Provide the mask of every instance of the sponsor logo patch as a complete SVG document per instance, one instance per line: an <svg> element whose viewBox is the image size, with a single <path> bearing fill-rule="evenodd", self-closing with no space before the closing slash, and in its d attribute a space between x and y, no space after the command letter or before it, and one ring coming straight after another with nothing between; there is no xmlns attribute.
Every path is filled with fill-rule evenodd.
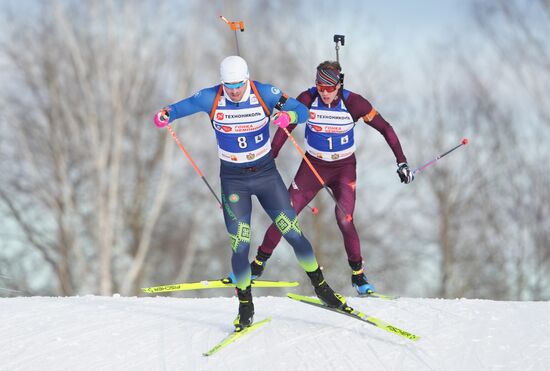
<svg viewBox="0 0 550 371"><path fill-rule="evenodd" d="M216 130L226 132L231 132L233 129L229 126L219 124L215 124L215 126Z"/></svg>

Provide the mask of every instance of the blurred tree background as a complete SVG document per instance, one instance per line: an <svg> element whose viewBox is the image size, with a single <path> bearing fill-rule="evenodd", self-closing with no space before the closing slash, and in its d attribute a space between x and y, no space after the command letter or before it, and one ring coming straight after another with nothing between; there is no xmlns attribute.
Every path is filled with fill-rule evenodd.
<svg viewBox="0 0 550 371"><path fill-rule="evenodd" d="M0 295L140 295L139 287L222 277L230 271L230 246L219 207L166 130L159 130L151 123L154 111L219 82L219 61L235 52L235 36L217 16L245 21L246 31L237 34L241 55L248 61L253 79L274 84L294 96L312 85L318 62L336 59L332 34L346 34L346 45L339 50L348 88L368 98L396 130L412 168L418 166L468 137L471 143L420 174L410 186L399 184L394 157L381 135L361 121L356 126L358 153L357 207L354 215L370 280L383 292L404 296L488 298L502 300L546 300L550 299L550 176L545 167L550 156L550 43L550 1L498 0L461 2L464 13L459 32L450 28L427 39L422 50L396 59L391 43L406 45L408 41L387 37L383 31L401 24L380 24L373 1L282 1L115 1L27 0L0 4L0 175ZM305 210L299 218L333 287L351 296L350 274L331 199L322 191L312 203L321 211L316 216ZM216 143L206 115L193 115L172 125L214 189L219 189ZM266 268L265 278L307 281L289 245L282 241ZM286 183L291 181L301 159L291 144L286 144L276 163ZM251 258L270 220L255 201L252 225ZM229 290L173 294L182 297L234 294ZM265 290L255 295L281 295L283 290ZM303 144L303 130L294 131L296 139ZM312 295L308 283L299 289Z"/></svg>

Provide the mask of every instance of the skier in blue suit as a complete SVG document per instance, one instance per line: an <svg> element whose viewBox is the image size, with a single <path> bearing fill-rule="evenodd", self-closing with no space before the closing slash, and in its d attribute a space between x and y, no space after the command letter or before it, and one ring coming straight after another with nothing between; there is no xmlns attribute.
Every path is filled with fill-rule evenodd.
<svg viewBox="0 0 550 371"><path fill-rule="evenodd" d="M308 109L301 103L283 93L275 86L250 80L247 62L239 56L231 56L224 59L220 66L221 84L200 90L194 95L164 108L155 114L154 121L158 127L163 127L175 120L199 112L208 113L216 136L220 161L221 195L225 224L231 240L232 254L232 268L239 300L239 313L234 323L237 332L253 323L254 306L252 300L250 263L248 259L250 243L251 196L255 195L282 235L293 248L299 263L309 276L317 296L330 307L348 308L344 297L334 292L324 279L310 243L300 228L295 211L291 205L289 195L277 169L271 151L269 132L270 115L275 108L279 111L273 117L273 124L285 129L290 123L304 123L308 118Z"/></svg>

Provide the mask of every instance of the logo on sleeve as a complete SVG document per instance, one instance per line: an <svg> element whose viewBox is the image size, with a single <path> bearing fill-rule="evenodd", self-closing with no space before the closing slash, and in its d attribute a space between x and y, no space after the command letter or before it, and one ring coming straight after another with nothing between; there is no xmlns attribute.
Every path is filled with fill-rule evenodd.
<svg viewBox="0 0 550 371"><path fill-rule="evenodd" d="M279 91L281 90L275 87L271 87L271 92L275 95L281 94L279 93L282 91Z"/></svg>

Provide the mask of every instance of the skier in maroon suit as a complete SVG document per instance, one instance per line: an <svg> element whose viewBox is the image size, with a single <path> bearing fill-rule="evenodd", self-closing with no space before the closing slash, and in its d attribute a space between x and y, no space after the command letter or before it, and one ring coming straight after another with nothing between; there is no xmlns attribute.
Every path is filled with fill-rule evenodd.
<svg viewBox="0 0 550 371"><path fill-rule="evenodd" d="M336 207L336 219L343 236L345 249L352 272L351 281L359 294L364 295L375 291L374 286L369 283L365 274L358 235L352 219L348 215L353 215L356 196L356 164L354 134L355 123L361 118L369 125L382 134L396 158L397 172L402 182L408 184L415 178L409 168L398 138L393 128L373 107L368 101L360 95L344 89L341 84L341 68L338 62L325 61L317 67L316 86L301 93L296 99L310 109L310 117L307 123L305 134L307 149L307 157L326 184L332 191L336 200L347 215ZM322 187L319 181L303 159L289 190L293 207L298 214L315 196ZM259 277L262 273L266 262L281 239L281 234L273 223L266 232L263 242L258 249L256 259L251 263L252 277ZM272 153L275 158L288 137L283 129L278 129L272 142ZM297 126L293 124L286 129L291 131Z"/></svg>

